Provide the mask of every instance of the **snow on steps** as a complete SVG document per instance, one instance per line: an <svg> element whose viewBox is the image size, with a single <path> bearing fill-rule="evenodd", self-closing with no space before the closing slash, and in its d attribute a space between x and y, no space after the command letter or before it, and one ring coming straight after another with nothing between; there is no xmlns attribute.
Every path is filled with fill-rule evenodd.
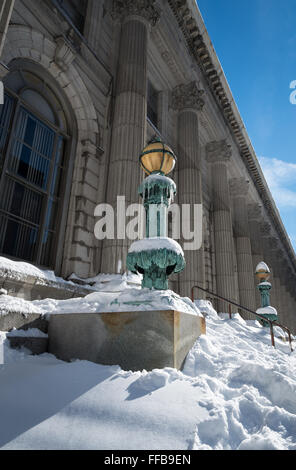
<svg viewBox="0 0 296 470"><path fill-rule="evenodd" d="M269 331L255 321L244 321L238 314L232 319L219 317L212 309L208 308L207 323L207 335L201 336L190 352L182 372L169 368L160 370L131 372L122 370L118 367L103 366L84 361L65 363L47 354L29 358L22 352L14 352L7 363L0 370L0 381L5 386L0 387L0 449L60 449L93 449L116 450L143 449L236 450L296 450L296 352L290 353L289 346L276 339L276 349L271 347Z"/></svg>
<svg viewBox="0 0 296 470"><path fill-rule="evenodd" d="M64 299L83 296L93 291L92 287L85 285L83 286L56 276L53 271L41 269L29 263L18 261L13 261L4 257L0 257L0 295L7 293L13 296L23 298L28 300L49 298Z"/></svg>

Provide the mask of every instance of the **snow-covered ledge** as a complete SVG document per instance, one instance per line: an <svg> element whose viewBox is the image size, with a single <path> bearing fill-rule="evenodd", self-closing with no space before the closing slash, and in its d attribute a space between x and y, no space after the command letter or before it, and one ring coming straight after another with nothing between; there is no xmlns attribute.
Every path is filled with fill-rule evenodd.
<svg viewBox="0 0 296 470"><path fill-rule="evenodd" d="M10 296L19 297L28 300L33 300L49 298L60 299L67 299L75 297L81 297L93 291L92 286L82 286L71 281L67 281L62 278L55 276L53 271L41 269L29 263L15 261L4 257L0 257L0 288L7 292Z"/></svg>

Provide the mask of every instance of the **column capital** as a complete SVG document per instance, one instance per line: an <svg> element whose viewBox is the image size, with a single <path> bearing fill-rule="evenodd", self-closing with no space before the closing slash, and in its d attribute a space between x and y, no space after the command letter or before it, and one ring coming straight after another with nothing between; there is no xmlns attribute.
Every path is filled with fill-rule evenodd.
<svg viewBox="0 0 296 470"><path fill-rule="evenodd" d="M261 219L262 217L262 207L260 204L256 203L250 203L252 204L248 204L248 216L249 220L255 220L257 221Z"/></svg>
<svg viewBox="0 0 296 470"><path fill-rule="evenodd" d="M249 181L244 178L246 177L240 177L238 178L233 178L229 180L230 193L232 197L239 196L247 196L249 189Z"/></svg>
<svg viewBox="0 0 296 470"><path fill-rule="evenodd" d="M121 20L121 21L130 16L138 16L143 18L149 22L154 27L159 20L160 16L160 10L155 6L156 0L113 0L112 4L111 15L113 19L117 19Z"/></svg>
<svg viewBox="0 0 296 470"><path fill-rule="evenodd" d="M172 95L172 105L173 109L180 111L184 109L189 108L199 111L202 110L205 103L202 97L204 93L204 90L199 90L196 81L193 81L187 84L182 84L174 88Z"/></svg>
<svg viewBox="0 0 296 470"><path fill-rule="evenodd" d="M206 147L206 157L208 162L211 163L221 162L225 162L225 163L229 161L232 155L232 150L231 145L227 144L227 142L225 138L224 140L218 141L213 141L207 144Z"/></svg>

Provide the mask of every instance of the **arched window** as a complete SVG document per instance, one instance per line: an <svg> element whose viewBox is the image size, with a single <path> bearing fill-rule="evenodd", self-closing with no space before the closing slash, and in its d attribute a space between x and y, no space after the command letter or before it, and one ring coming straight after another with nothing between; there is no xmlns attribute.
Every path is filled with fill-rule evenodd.
<svg viewBox="0 0 296 470"><path fill-rule="evenodd" d="M7 256L32 262L40 266L55 267L55 261L56 245L58 241L59 227L63 197L63 185L66 167L65 149L66 143L69 138L66 120L61 103L46 81L35 74L33 65L28 70L22 67L15 67L5 80L5 99L0 111L0 253Z"/></svg>

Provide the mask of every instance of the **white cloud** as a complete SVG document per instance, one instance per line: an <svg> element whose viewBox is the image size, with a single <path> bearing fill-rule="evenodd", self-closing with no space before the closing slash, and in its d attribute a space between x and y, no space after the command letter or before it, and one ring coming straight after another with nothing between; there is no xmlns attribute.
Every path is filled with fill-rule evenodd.
<svg viewBox="0 0 296 470"><path fill-rule="evenodd" d="M259 159L261 167L271 192L276 203L279 208L296 208L296 164L286 162L274 158L260 157Z"/></svg>

